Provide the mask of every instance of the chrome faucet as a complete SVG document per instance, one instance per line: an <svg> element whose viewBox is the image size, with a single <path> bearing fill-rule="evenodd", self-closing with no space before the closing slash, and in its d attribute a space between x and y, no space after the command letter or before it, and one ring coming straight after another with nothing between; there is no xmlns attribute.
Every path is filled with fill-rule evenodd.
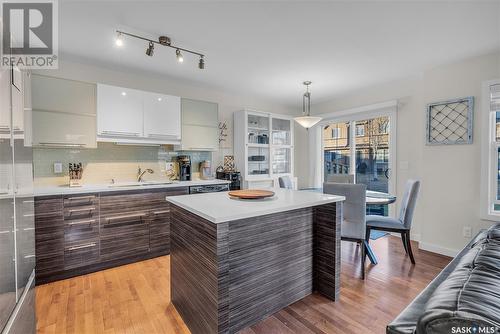
<svg viewBox="0 0 500 334"><path fill-rule="evenodd" d="M142 170L140 166L138 168L138 175L137 182L143 182L143 177L146 172L150 174L153 174L154 172L153 170L148 168L143 171Z"/></svg>

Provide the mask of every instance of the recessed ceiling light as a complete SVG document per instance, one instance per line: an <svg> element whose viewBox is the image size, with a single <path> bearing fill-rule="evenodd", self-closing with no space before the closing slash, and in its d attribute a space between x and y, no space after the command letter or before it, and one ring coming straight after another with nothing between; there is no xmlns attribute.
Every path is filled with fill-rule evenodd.
<svg viewBox="0 0 500 334"><path fill-rule="evenodd" d="M121 92L122 97L123 96L126 96L127 95L126 92Z"/></svg>
<svg viewBox="0 0 500 334"><path fill-rule="evenodd" d="M162 98L158 98L158 101L162 101Z"/></svg>

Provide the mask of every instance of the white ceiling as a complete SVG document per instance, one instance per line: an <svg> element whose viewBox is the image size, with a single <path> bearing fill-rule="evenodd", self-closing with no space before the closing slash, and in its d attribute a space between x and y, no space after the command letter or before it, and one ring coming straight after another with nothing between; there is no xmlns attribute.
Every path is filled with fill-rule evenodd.
<svg viewBox="0 0 500 334"><path fill-rule="evenodd" d="M91 62L150 72L204 84L230 92L259 96L285 105L296 106L300 103L303 80L312 80L312 102L322 101L359 88L421 73L425 69L444 63L486 53L500 48L500 1L442 2L405 2L354 1L348 2L276 1L272 2L240 1L227 2L193 1L174 2L170 1L64 1L59 1L59 17L60 51L62 56L84 58ZM206 69L202 71L197 68L197 58L186 55L184 64L176 64L174 50L156 46L154 58L145 56L146 42L126 38L123 48L115 47L114 40L117 27L132 32L138 32L156 39L161 33L170 36L173 44L206 53Z"/></svg>

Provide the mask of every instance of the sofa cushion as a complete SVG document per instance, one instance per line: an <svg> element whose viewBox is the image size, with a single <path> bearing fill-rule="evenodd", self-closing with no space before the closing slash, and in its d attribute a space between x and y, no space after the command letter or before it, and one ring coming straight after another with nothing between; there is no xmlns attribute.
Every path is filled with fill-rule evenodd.
<svg viewBox="0 0 500 334"><path fill-rule="evenodd" d="M430 297L417 323L416 333L420 334L441 333L454 333L453 329L465 327L482 327L495 330L487 333L500 333L500 225L495 225L483 234L482 238L476 238L450 274L434 291Z"/></svg>

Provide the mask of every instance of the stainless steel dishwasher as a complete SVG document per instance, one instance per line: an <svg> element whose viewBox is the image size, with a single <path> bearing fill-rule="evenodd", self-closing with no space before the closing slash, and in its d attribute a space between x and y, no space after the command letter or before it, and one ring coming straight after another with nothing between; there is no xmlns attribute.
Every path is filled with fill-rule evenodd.
<svg viewBox="0 0 500 334"><path fill-rule="evenodd" d="M189 188L189 193L192 194L202 193L221 192L230 190L228 184L217 184L213 185L209 185L191 186Z"/></svg>

